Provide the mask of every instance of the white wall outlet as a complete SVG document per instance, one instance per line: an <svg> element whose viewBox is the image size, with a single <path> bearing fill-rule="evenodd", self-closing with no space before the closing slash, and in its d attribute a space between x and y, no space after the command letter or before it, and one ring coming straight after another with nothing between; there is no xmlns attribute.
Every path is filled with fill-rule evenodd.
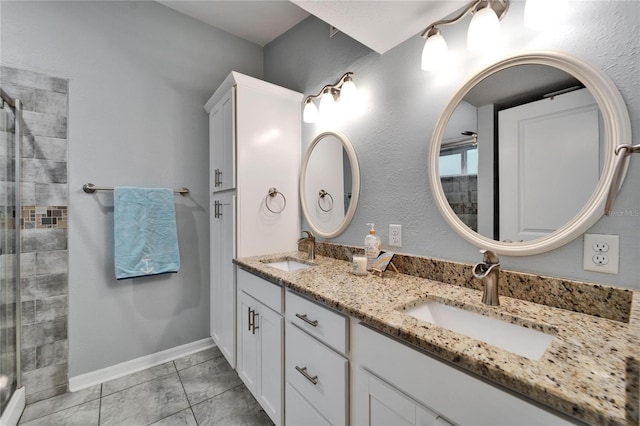
<svg viewBox="0 0 640 426"><path fill-rule="evenodd" d="M584 234L584 270L613 274L618 274L619 268L619 236L615 235L589 234Z"/></svg>
<svg viewBox="0 0 640 426"><path fill-rule="evenodd" d="M397 224L390 224L389 227L389 246L396 247L401 247L402 245L402 234L401 225Z"/></svg>

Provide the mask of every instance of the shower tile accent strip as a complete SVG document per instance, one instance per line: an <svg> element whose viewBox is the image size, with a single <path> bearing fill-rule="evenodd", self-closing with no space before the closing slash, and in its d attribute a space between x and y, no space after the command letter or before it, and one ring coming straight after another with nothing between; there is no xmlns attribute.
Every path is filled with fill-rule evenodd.
<svg viewBox="0 0 640 426"><path fill-rule="evenodd" d="M502 269L501 274L500 294L508 297L587 314L626 323L629 322L633 294L631 290L616 287L512 271ZM472 265L468 264L405 254L395 254L393 261L400 273L457 285L463 287L482 290L482 283L472 277ZM316 244L316 254L342 260L351 260L353 254L364 254L363 249L359 247L322 242Z"/></svg>
<svg viewBox="0 0 640 426"><path fill-rule="evenodd" d="M22 142L21 175L22 198L21 215L22 242L21 269L22 322L22 344L23 382L25 386L27 403L31 403L67 392L68 383L68 287L67 216L68 194L67 178L68 112L68 80L10 67L0 67L0 83L8 94L22 101L24 129ZM0 222L15 223L15 212L10 208L0 212ZM0 143L11 143L9 132L0 136ZM12 196L12 184L2 188Z"/></svg>

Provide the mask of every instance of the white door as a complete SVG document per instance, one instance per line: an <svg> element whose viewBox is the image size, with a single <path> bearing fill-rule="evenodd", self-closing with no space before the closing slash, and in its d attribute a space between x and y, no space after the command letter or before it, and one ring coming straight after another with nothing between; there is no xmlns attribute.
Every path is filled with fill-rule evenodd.
<svg viewBox="0 0 640 426"><path fill-rule="evenodd" d="M209 120L210 132L210 187L212 192L221 191L235 188L235 138L234 119L235 121L233 87L225 95L214 107L211 111Z"/></svg>
<svg viewBox="0 0 640 426"><path fill-rule="evenodd" d="M591 196L599 180L601 128L598 105L587 88L507 109L499 112L499 190L500 212L500 241L527 241L543 237L559 228L573 218Z"/></svg>
<svg viewBox="0 0 640 426"><path fill-rule="evenodd" d="M284 323L283 317L279 314L262 304L258 302L258 316L255 321L260 325L257 331L258 343L258 368L259 376L257 393L256 397L265 411L276 425L282 424L283 401L283 345Z"/></svg>
<svg viewBox="0 0 640 426"><path fill-rule="evenodd" d="M257 390L258 372L257 348L258 341L256 333L259 329L255 325L257 301L244 292L239 291L238 296L239 300L238 315L238 358L237 371L240 378L251 392L255 395Z"/></svg>
<svg viewBox="0 0 640 426"><path fill-rule="evenodd" d="M235 317L236 298L235 265L231 262L235 256L235 194L229 193L215 194L210 207L211 214L210 223L210 285L211 335L230 365L235 368L236 360Z"/></svg>

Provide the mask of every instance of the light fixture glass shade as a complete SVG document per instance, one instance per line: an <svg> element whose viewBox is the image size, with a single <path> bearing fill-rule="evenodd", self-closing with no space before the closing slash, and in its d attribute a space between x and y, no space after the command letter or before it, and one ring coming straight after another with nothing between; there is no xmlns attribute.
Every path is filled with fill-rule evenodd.
<svg viewBox="0 0 640 426"><path fill-rule="evenodd" d="M357 89L353 81L349 78L345 80L340 89L340 102L349 105L353 104L356 100L357 94Z"/></svg>
<svg viewBox="0 0 640 426"><path fill-rule="evenodd" d="M310 98L305 104L303 112L303 121L306 123L314 123L317 121L319 113L317 108L313 101Z"/></svg>
<svg viewBox="0 0 640 426"><path fill-rule="evenodd" d="M442 66L445 61L448 54L448 48L445 40L439 32L428 37L425 43L422 53L421 66L423 70L430 71Z"/></svg>
<svg viewBox="0 0 640 426"><path fill-rule="evenodd" d="M324 117L331 117L335 109L335 100L330 89L325 90L320 99L320 103L319 110L320 114Z"/></svg>
<svg viewBox="0 0 640 426"><path fill-rule="evenodd" d="M467 37L467 48L471 51L486 51L492 48L499 41L500 35L500 24L498 18L492 7L488 6L475 12L469 26Z"/></svg>
<svg viewBox="0 0 640 426"><path fill-rule="evenodd" d="M565 17L568 10L568 0L527 0L525 4L524 17L524 23L526 27L533 28L545 28L558 23L560 21Z"/></svg>

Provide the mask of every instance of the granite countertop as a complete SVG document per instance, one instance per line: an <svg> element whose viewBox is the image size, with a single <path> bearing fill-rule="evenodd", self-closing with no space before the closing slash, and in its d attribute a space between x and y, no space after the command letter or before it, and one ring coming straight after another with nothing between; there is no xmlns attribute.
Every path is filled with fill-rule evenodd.
<svg viewBox="0 0 640 426"><path fill-rule="evenodd" d="M387 272L385 277L352 275L350 262L317 255L314 267L296 271L282 271L269 266L264 262L289 257L305 259L307 253L293 252L284 254L243 258L233 261L240 267L273 282L278 283L359 320L383 332L396 337L427 352L550 407L588 423L620 425L638 424L638 408L640 356L640 292L634 290L630 319L627 323L501 296L500 306L494 307L481 304L481 293L477 290L405 274ZM553 334L555 338L541 358L535 361L417 319L398 311L405 307L414 306L428 299L436 300Z"/></svg>

